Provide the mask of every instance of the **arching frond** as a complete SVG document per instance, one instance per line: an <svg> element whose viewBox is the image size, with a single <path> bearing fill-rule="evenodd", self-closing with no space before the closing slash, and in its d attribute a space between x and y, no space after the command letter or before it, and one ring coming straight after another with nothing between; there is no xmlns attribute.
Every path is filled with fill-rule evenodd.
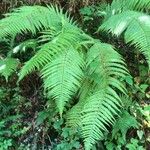
<svg viewBox="0 0 150 150"><path fill-rule="evenodd" d="M100 26L99 30L102 30L110 32L116 35L117 36L121 35L126 29L130 23L134 18L138 18L143 14L141 13L140 13L132 11L125 11L125 12L115 15L114 15L111 17ZM144 13L143 15L145 15Z"/></svg>
<svg viewBox="0 0 150 150"><path fill-rule="evenodd" d="M125 33L125 39L126 43L131 43L131 44L136 46L136 48L140 50L140 52L144 55L149 66L149 70L150 68L150 16L146 16L146 15L144 16L140 16L139 18L133 19L131 23L129 25Z"/></svg>
<svg viewBox="0 0 150 150"><path fill-rule="evenodd" d="M81 30L79 30L75 28L68 28L68 30L64 30L57 35L57 36L53 38L53 40L41 46L40 50L36 53L36 55L31 58L24 66L21 71L20 74L19 80L20 80L25 76L36 69L40 69L41 68L51 61L52 61L53 58L56 58L57 54L63 53L65 50L71 47L72 47L76 48L83 39L82 35L80 31Z"/></svg>
<svg viewBox="0 0 150 150"><path fill-rule="evenodd" d="M46 7L40 6L24 6L17 9L14 9L14 11L5 15L7 17L0 21L0 38L4 38L3 37L15 35L19 33L23 33L30 32L34 34L38 31L41 31L42 29L53 28L60 30L64 24L69 22L70 23L74 24L67 14L64 15L62 12L62 9L58 9L57 7L50 6Z"/></svg>
<svg viewBox="0 0 150 150"><path fill-rule="evenodd" d="M44 80L44 86L48 91L48 95L52 97L55 101L60 113L60 115L62 115L64 108L65 105L77 91L77 90L80 86L80 82L83 77L83 71L82 71L84 64L83 59L77 51L72 48L71 48L67 50L66 51L51 62L46 65L41 72L42 72L42 77Z"/></svg>
<svg viewBox="0 0 150 150"><path fill-rule="evenodd" d="M116 91L117 89L121 92L126 93L126 91L123 85L119 80L118 77L123 77L127 75L128 74L127 70L124 65L124 63L120 55L109 45L108 44L96 43L89 51L87 55L87 59L89 70L89 74L93 80L97 85L97 87L95 91L88 97L81 113L82 115L82 127L81 125L82 132L83 138L84 136L85 147L87 150L91 149L92 145L95 144L96 140L98 140L103 137L103 132L107 130L106 126L114 123L114 115L118 115L119 108L121 105L121 101Z"/></svg>
<svg viewBox="0 0 150 150"><path fill-rule="evenodd" d="M0 60L0 74L5 77L6 81L7 81L9 76L15 71L19 63L20 62L16 59L12 58L8 58Z"/></svg>
<svg viewBox="0 0 150 150"><path fill-rule="evenodd" d="M100 29L103 30L108 31L118 36L125 32L125 42L133 45L134 44L141 52L145 57L150 69L150 39L149 41L150 33L150 16L149 16L145 14L132 11L126 11L120 14L116 15L115 15L110 18L105 22L101 25Z"/></svg>

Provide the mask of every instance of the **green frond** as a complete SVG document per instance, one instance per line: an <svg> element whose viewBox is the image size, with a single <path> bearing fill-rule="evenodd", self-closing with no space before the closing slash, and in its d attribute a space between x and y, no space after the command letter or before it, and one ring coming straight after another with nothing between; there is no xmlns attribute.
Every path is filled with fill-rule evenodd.
<svg viewBox="0 0 150 150"><path fill-rule="evenodd" d="M126 93L126 90L122 83L120 82L119 78L122 77L126 76L128 73L126 67L125 69L125 64L121 56L115 51L113 49L110 45L101 43L96 43L96 44L92 46L88 52L87 56L87 60L89 71L89 75L97 85L97 89L86 98L86 102L81 112L82 117L81 118L81 124L82 124L81 128L86 150L90 150L93 144L95 144L97 140L103 138L104 134L104 132L107 132L107 126L113 124L115 120L114 115L118 115L119 109L122 105L121 100L118 94L117 95L117 90L120 90L120 92Z"/></svg>
<svg viewBox="0 0 150 150"><path fill-rule="evenodd" d="M83 78L83 72L82 70L84 66L84 62L83 59L77 51L72 48L71 48L67 50L62 54L61 54L55 59L51 62L46 65L42 70L42 77L44 80L44 86L48 91L48 95L52 97L54 99L57 106L61 115L62 115L65 105L77 91L80 86L81 79Z"/></svg>
<svg viewBox="0 0 150 150"><path fill-rule="evenodd" d="M40 6L33 6L35 7L29 6L23 6L23 7L16 9L14 9L14 11L10 13L5 15L7 17L0 21L0 28L2 29L0 33L0 37L3 37L11 35L15 35L18 33L25 33L29 31L33 33L34 35L36 32L36 30L39 30L43 28L43 26L46 28L50 27L49 11L48 8ZM46 15L43 15L44 14Z"/></svg>
<svg viewBox="0 0 150 150"><path fill-rule="evenodd" d="M113 127L112 136L112 138L114 138L117 132L121 131L121 133L123 137L124 141L126 138L125 138L127 131L131 128L138 128L138 123L135 117L131 115L126 111L123 111L121 115L116 121Z"/></svg>
<svg viewBox="0 0 150 150"><path fill-rule="evenodd" d="M150 30L150 16L145 14L132 11L126 11L120 14L116 15L115 15L111 17L105 22L101 25L100 30L104 30L112 33L117 36L121 35L124 31L125 32L124 36L125 38L125 42L136 46L145 57L150 69L150 42L149 38Z"/></svg>
<svg viewBox="0 0 150 150"><path fill-rule="evenodd" d="M0 30L1 28L0 34L0 38L4 38L3 37L15 35L19 33L25 33L30 32L34 34L36 34L37 31L41 31L41 30L50 28L54 28L58 30L61 30L62 26L67 23L71 23L74 24L72 20L69 18L67 14L63 15L62 10L57 7L51 6L46 7L40 6L24 6L19 8L12 10L14 11L5 15L6 17L0 21Z"/></svg>
<svg viewBox="0 0 150 150"><path fill-rule="evenodd" d="M130 23L130 21L131 23L133 19L136 18L140 17L142 13L131 11L125 11L125 12L118 14L114 15L111 17L100 26L99 31L102 30L110 32L116 35L116 36L120 36L126 29Z"/></svg>
<svg viewBox="0 0 150 150"><path fill-rule="evenodd" d="M82 114L82 124L81 128L82 132L82 135L84 139L84 143L85 147L86 150L90 150L92 147L96 142L98 140L102 139L104 135L103 134L104 131L107 132L107 130L106 126L113 124L114 120L115 120L113 116L115 112L116 115L118 109L115 104L111 100L107 98L107 91L105 90L101 90L97 92L96 92L88 98L87 102L84 107L81 114ZM117 100L116 102L118 102Z"/></svg>
<svg viewBox="0 0 150 150"><path fill-rule="evenodd" d="M50 62L55 58L56 58L58 54L62 53L67 49L71 47L77 48L78 44L79 45L83 38L81 34L80 30L77 29L73 27L67 30L64 30L61 32L49 42L41 46L40 50L27 62L26 63L23 67L20 73L19 82L25 76L36 69L38 70L43 68L46 64Z"/></svg>
<svg viewBox="0 0 150 150"><path fill-rule="evenodd" d="M6 59L1 59L0 62L0 75L4 76L6 80L7 81L8 81L8 77L15 71L19 63L20 62L16 59L12 58L4 58Z"/></svg>
<svg viewBox="0 0 150 150"><path fill-rule="evenodd" d="M126 43L132 43L130 44L135 45L136 48L140 50L140 52L144 55L149 66L149 70L150 68L150 16L149 16L144 15L142 16L138 18L133 19L131 23L129 25L125 33L125 39Z"/></svg>

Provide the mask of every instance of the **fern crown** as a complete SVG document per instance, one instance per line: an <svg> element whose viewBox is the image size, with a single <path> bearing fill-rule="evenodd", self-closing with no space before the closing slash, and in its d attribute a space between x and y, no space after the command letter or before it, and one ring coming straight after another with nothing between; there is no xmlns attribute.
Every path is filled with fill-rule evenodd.
<svg viewBox="0 0 150 150"><path fill-rule="evenodd" d="M69 16L68 13L64 14L62 9L52 6L45 7L39 6L23 6L4 16L7 16L0 21L0 39L8 38L10 39L19 34L23 35L29 33L36 35L40 34L40 37L36 41L34 48L36 52L34 56L24 64L19 74L19 82L27 75L35 70L40 72L40 75L43 80L43 85L49 101L54 101L61 117L64 113L66 115L67 123L66 124L74 128L79 127L81 131L84 141L86 150L90 150L95 143L104 137L104 133L108 132L107 127L114 124L115 118L119 113L122 106L122 101L120 95L121 94L127 95L127 91L122 79L129 75L124 59L115 49L112 45L100 42L99 40L95 39L83 32ZM122 3L117 3L120 1L116 0L111 5L107 7L107 15L99 29L99 31L107 31L117 36L119 36L124 33L124 38L126 42L135 45L136 49L140 51L145 57L149 66L150 66L150 40L149 36L150 32L150 16L142 13L142 8L145 8L150 5L149 0L141 1L143 0L133 0L137 3L130 3L133 1L127 0L122 0ZM8 60L12 62L10 68L16 67L18 63L11 59L7 59L0 63L0 73L6 77L10 74L3 71L6 69L4 67ZM69 106L74 100L76 94L77 104L67 111ZM113 12L115 6L117 11ZM8 71L11 72L12 68ZM138 10L141 12L135 12Z"/></svg>

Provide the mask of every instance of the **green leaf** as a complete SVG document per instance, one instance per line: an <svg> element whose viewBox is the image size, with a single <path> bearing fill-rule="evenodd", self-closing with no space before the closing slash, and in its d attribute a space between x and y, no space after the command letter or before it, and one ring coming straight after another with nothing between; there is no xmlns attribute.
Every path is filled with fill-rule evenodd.
<svg viewBox="0 0 150 150"><path fill-rule="evenodd" d="M140 88L142 91L143 92L147 91L145 90L150 86L147 84L142 84L141 83Z"/></svg>
<svg viewBox="0 0 150 150"><path fill-rule="evenodd" d="M68 128L64 128L62 134L61 135L65 138L69 137L69 135L70 129Z"/></svg>
<svg viewBox="0 0 150 150"><path fill-rule="evenodd" d="M56 120L53 125L53 126L56 130L60 130L61 128L61 126L63 123L64 122L63 119L59 119L61 120Z"/></svg>
<svg viewBox="0 0 150 150"><path fill-rule="evenodd" d="M144 134L145 133L141 130L137 130L137 134L140 140L141 140Z"/></svg>
<svg viewBox="0 0 150 150"><path fill-rule="evenodd" d="M38 126L44 122L46 118L50 117L49 116L49 112L45 111L42 111L38 113L38 116L36 120L36 125Z"/></svg>
<svg viewBox="0 0 150 150"><path fill-rule="evenodd" d="M16 59L12 58L8 58L4 59L1 59L0 62L0 74L5 77L6 81L8 81L8 77L14 72L15 72L19 63L20 62Z"/></svg>
<svg viewBox="0 0 150 150"><path fill-rule="evenodd" d="M73 141L72 143L72 147L78 149L80 148L80 143L77 141Z"/></svg>

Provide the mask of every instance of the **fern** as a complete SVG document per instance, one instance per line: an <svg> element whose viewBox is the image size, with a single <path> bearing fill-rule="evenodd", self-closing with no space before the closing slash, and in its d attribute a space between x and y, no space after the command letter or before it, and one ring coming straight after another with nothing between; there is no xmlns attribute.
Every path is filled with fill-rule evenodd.
<svg viewBox="0 0 150 150"><path fill-rule="evenodd" d="M105 132L107 132L107 127L113 124L122 104L119 94L122 93L126 95L127 93L125 85L119 80L129 74L124 61L120 54L116 52L112 46L108 44L102 43L98 40L96 40L86 34L79 28L75 24L70 17L68 17L67 13L63 15L62 10L52 6L48 7L36 6L25 6L15 10L0 21L0 37L3 38L11 36L15 36L18 34L25 34L30 31L33 34L42 33L42 36L38 38L40 47L36 48L37 53L23 66L19 75L19 82L27 75L35 70L39 71L44 83L43 84L50 100L54 100L61 117L68 103L73 100L74 95L78 95L79 102L67 114L68 125L80 128L85 144L85 149L90 150L97 141L98 140L103 138Z"/></svg>
<svg viewBox="0 0 150 150"><path fill-rule="evenodd" d="M6 81L8 81L8 77L15 71L19 63L20 62L16 59L12 58L8 58L0 60L0 74L5 77Z"/></svg>
<svg viewBox="0 0 150 150"><path fill-rule="evenodd" d="M93 79L97 86L96 90L88 97L85 99L87 99L82 111L81 110L82 118L82 126L81 128L82 130L85 143L85 147L86 149L90 149L97 139L103 138L103 131L107 131L106 126L106 125L113 124L114 120L114 115L116 115L119 110L118 107L122 106L121 105L121 101L119 97L114 89L115 88L119 89L121 92L125 93L125 89L121 82L120 83L118 79L117 81L117 77L122 77L128 74L124 66L124 62L123 62L121 57L117 52L113 50L111 46L106 44L100 44L98 43L93 46L87 54L87 62L89 69L89 74L92 79ZM109 55L110 53L111 51L111 56Z"/></svg>
<svg viewBox="0 0 150 150"><path fill-rule="evenodd" d="M145 57L150 69L150 50L149 52L150 46L149 34L150 32L150 18L149 16L142 13L131 11L125 11L125 12L115 15L111 17L105 22L101 25L100 30L103 30L108 31L112 33L117 36L122 35L120 34L124 33L125 42L136 46L136 48L140 50L140 51Z"/></svg>
<svg viewBox="0 0 150 150"><path fill-rule="evenodd" d="M58 7L53 8L55 7L51 6L52 7L33 6L35 7L29 6L24 6L17 9L14 9L14 11L10 13L4 15L7 17L3 19L0 22L0 26L1 30L0 35L1 38L8 36L13 36L19 33L25 33L30 32L36 35L37 31L41 31L43 29L54 27L58 30L61 29L62 25L66 23L65 22L74 24L70 18L68 17L67 12L64 16L62 13L62 9L59 10Z"/></svg>

